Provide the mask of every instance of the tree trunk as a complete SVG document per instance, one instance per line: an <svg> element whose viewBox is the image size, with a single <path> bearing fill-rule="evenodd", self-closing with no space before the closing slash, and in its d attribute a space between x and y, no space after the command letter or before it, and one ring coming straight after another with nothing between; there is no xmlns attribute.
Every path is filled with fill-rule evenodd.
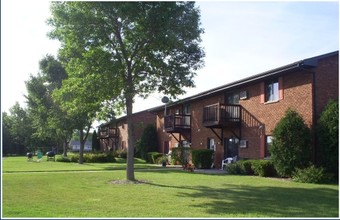
<svg viewBox="0 0 340 220"><path fill-rule="evenodd" d="M80 142L79 157L79 164L83 164L83 160L84 146L84 140L83 142L84 137L84 133L83 129L81 129L79 130L80 138L79 137Z"/></svg>
<svg viewBox="0 0 340 220"><path fill-rule="evenodd" d="M132 114L133 104L133 98L130 96L129 95L126 99L127 116L128 136L127 158L126 176L127 180L133 181L135 180L134 171L134 147L133 128Z"/></svg>
<svg viewBox="0 0 340 220"><path fill-rule="evenodd" d="M66 157L67 157L67 147L68 143L67 138L64 138L63 143L63 156Z"/></svg>

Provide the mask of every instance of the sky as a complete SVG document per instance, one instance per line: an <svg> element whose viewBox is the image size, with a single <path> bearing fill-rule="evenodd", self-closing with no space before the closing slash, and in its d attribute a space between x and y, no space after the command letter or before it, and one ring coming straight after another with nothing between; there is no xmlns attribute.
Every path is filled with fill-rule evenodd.
<svg viewBox="0 0 340 220"><path fill-rule="evenodd" d="M258 1L198 1L197 5L201 11L201 22L205 32L202 36L202 45L206 53L205 62L205 67L197 71L195 79L196 88L187 89L187 93L179 98L184 98L235 81L300 60L338 50L339 46L339 1ZM58 41L48 39L47 34L51 27L46 25L46 20L50 15L49 2L44 0L1 0L1 112L7 111L17 102L25 108L25 99L23 95L27 94L25 84L30 75L36 75L39 71L39 61L47 54L56 55L60 45ZM146 100L137 98L134 107L135 112L162 105L161 100L164 94L153 94Z"/></svg>

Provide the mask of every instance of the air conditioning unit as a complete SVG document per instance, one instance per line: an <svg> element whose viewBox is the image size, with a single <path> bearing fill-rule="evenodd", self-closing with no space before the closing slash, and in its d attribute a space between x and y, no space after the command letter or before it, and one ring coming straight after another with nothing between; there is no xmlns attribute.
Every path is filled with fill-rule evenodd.
<svg viewBox="0 0 340 220"><path fill-rule="evenodd" d="M240 94L240 100L243 100L248 98L248 96L247 91L241 91Z"/></svg>
<svg viewBox="0 0 340 220"><path fill-rule="evenodd" d="M248 142L247 140L240 140L240 148L247 148Z"/></svg>

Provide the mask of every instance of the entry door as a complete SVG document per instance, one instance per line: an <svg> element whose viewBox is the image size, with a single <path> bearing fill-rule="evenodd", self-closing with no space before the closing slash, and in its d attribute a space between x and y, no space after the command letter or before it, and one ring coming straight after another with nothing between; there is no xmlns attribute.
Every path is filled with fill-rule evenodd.
<svg viewBox="0 0 340 220"><path fill-rule="evenodd" d="M237 138L233 137L228 137L230 138L224 138L224 158L231 157L233 157L238 156L238 152L239 140Z"/></svg>

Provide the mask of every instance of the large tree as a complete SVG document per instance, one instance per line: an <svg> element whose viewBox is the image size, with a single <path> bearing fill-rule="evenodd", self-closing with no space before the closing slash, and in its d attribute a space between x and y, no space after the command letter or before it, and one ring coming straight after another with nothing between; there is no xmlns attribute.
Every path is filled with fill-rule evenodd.
<svg viewBox="0 0 340 220"><path fill-rule="evenodd" d="M134 98L138 95L142 97L147 97L149 93L158 92L174 97L185 92L184 87L194 87L193 79L196 70L203 66L204 52L200 45L203 30L200 26L200 13L194 2L52 2L51 7L52 16L47 22L54 28L50 33L50 37L61 41L61 54L83 68L83 78L88 77L92 79L92 85L99 85L98 91L101 96L102 101L114 99L117 107L123 107L127 115L128 137L127 180L134 180L134 154L133 125L132 118Z"/></svg>
<svg viewBox="0 0 340 220"><path fill-rule="evenodd" d="M4 120L5 118L4 124L8 130L9 136L10 134L10 139L12 143L20 145L25 146L26 150L34 152L37 142L35 138L33 137L34 129L31 125L32 124L32 120L31 118L25 109L20 106L18 102L17 102L9 109L9 113L8 115L6 114Z"/></svg>
<svg viewBox="0 0 340 220"><path fill-rule="evenodd" d="M28 106L27 110L32 119L32 125L35 129L34 137L53 145L58 146L63 145L63 153L65 157L67 154L67 147L69 139L72 134L72 120L60 107L52 98L53 91L60 88L63 80L67 78L66 72L60 61L50 55L46 55L39 63L40 67L40 72L35 76L31 76L30 79L26 82L26 86L28 93L26 97Z"/></svg>

